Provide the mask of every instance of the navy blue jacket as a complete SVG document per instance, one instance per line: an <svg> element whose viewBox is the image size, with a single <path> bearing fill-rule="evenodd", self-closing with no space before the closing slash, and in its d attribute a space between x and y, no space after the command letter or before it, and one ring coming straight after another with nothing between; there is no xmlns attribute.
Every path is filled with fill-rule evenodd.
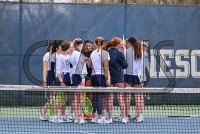
<svg viewBox="0 0 200 134"><path fill-rule="evenodd" d="M124 73L123 69L127 68L128 66L127 62L126 61L123 53L119 51L115 48L111 48L108 50L110 57L109 65L111 80L111 84L114 84L119 83L124 81Z"/></svg>

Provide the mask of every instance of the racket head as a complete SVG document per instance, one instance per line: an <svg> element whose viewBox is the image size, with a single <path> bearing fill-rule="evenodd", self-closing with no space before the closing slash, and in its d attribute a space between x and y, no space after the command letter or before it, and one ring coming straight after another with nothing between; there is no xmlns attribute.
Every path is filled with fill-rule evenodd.
<svg viewBox="0 0 200 134"><path fill-rule="evenodd" d="M82 105L82 109L83 113L87 116L91 116L93 111L93 109L91 101L87 98L85 98L84 100L83 98Z"/></svg>
<svg viewBox="0 0 200 134"><path fill-rule="evenodd" d="M46 119L46 120L50 119L48 117L48 109L49 101L47 97L46 96L40 108L41 116L44 116L42 117ZM43 113L45 109L46 106L47 109L46 116L43 115Z"/></svg>

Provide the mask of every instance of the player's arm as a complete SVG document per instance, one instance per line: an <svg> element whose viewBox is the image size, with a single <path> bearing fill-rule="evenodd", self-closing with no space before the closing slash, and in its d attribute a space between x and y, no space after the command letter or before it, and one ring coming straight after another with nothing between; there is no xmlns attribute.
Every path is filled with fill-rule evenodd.
<svg viewBox="0 0 200 134"><path fill-rule="evenodd" d="M105 60L104 61L104 66L105 72L107 76L107 80L106 83L109 87L110 83L110 79L111 81L110 77L109 64L109 60L107 59Z"/></svg>
<svg viewBox="0 0 200 134"><path fill-rule="evenodd" d="M58 78L61 84L61 86L65 86L64 82L63 81L61 73L59 73L58 76Z"/></svg>
<svg viewBox="0 0 200 134"><path fill-rule="evenodd" d="M49 62L45 61L43 63L43 86L47 86L46 75L47 77L47 69L48 63Z"/></svg>

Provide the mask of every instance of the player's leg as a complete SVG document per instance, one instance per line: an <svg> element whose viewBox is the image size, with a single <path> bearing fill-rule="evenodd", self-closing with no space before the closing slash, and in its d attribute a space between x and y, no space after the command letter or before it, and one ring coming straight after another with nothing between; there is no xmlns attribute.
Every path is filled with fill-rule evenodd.
<svg viewBox="0 0 200 134"><path fill-rule="evenodd" d="M102 111L102 115L105 117L109 116L108 115L108 110L109 112L108 105L108 93L105 93L102 106L103 110Z"/></svg>
<svg viewBox="0 0 200 134"><path fill-rule="evenodd" d="M82 119L84 118L84 114L82 108L83 94L83 92L80 92L79 95L79 109L80 113L79 118Z"/></svg>
<svg viewBox="0 0 200 134"><path fill-rule="evenodd" d="M75 119L74 123L78 123L79 121L79 115L78 104L78 100L79 96L78 98L79 93L78 92L74 92L74 104L72 105L74 105Z"/></svg>
<svg viewBox="0 0 200 134"><path fill-rule="evenodd" d="M73 120L73 116L74 108L74 93L72 91L70 94L71 103L70 101L70 112L68 118L72 120Z"/></svg>
<svg viewBox="0 0 200 134"><path fill-rule="evenodd" d="M67 92L62 92L62 100L61 104L62 102L61 106L60 110L61 108L61 120L64 122L71 122L72 120L73 119L69 119L65 114L66 105L66 101L68 96L67 97ZM70 86L71 84L70 78L70 74L68 73L64 74L63 72L62 77L63 77L63 81L65 84L65 86Z"/></svg>
<svg viewBox="0 0 200 134"><path fill-rule="evenodd" d="M128 116L130 112L130 105L131 97L131 93L125 93L124 97L125 96L124 100L125 98L125 115L128 120ZM133 87L131 85L133 84L127 83L123 84L126 86L124 87Z"/></svg>
<svg viewBox="0 0 200 134"><path fill-rule="evenodd" d="M98 100L97 110L98 114L98 119L101 119L102 117L102 104L104 96L104 94L102 93L98 93L98 98L97 96Z"/></svg>
<svg viewBox="0 0 200 134"><path fill-rule="evenodd" d="M79 102L80 104L79 100L80 102L79 96L79 92L74 92L74 105L73 103L74 107L75 117L74 123L79 123L79 104L80 106ZM80 75L76 74L73 74L72 77L73 85L75 86L79 86L81 83L80 79Z"/></svg>
<svg viewBox="0 0 200 134"><path fill-rule="evenodd" d="M112 116L113 104L114 94L112 93L107 93L107 100L108 98L107 102L108 102L106 107L108 107L109 121L111 124L112 122ZM109 86L112 87L114 87L114 85Z"/></svg>
<svg viewBox="0 0 200 134"><path fill-rule="evenodd" d="M143 93L135 93L135 99L136 109L136 113L137 113L135 122L142 122L142 114L144 106ZM137 88L138 86L138 88L142 86L139 84L133 84L133 86Z"/></svg>
<svg viewBox="0 0 200 134"><path fill-rule="evenodd" d="M97 109L98 115L98 119L97 123L101 123L99 124L104 123L110 123L106 120L105 119L102 115L102 105L105 93L104 92L100 92L99 94L98 92L98 102ZM102 87L107 87L106 82L105 76L103 75L97 75L96 79L99 86Z"/></svg>
<svg viewBox="0 0 200 134"><path fill-rule="evenodd" d="M59 108L60 104L60 98L61 100L60 92L55 92L55 97L56 99L54 105L54 115L52 120L51 121L51 122L58 123L59 122L58 115L58 110L60 107ZM56 77L56 79L54 83L54 86L60 86L60 83L58 77Z"/></svg>
<svg viewBox="0 0 200 134"><path fill-rule="evenodd" d="M125 106L125 97L123 92L121 93L117 93L117 96L120 108L122 116L122 123L127 123L126 119ZM114 85L117 87L124 87L124 83L118 83Z"/></svg>

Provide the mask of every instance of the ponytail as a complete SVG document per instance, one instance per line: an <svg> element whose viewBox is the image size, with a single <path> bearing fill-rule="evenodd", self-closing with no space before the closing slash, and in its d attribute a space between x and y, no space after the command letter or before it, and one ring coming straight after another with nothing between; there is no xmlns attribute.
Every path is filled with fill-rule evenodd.
<svg viewBox="0 0 200 134"><path fill-rule="evenodd" d="M142 59L142 53L141 46L141 42L139 41L137 41L134 46L134 60L136 61L140 59Z"/></svg>
<svg viewBox="0 0 200 134"><path fill-rule="evenodd" d="M101 37L97 37L95 41L96 45L98 46L102 46L104 43L104 39Z"/></svg>
<svg viewBox="0 0 200 134"><path fill-rule="evenodd" d="M51 46L53 46L53 41L51 41L49 45L46 49L46 52L50 52Z"/></svg>
<svg viewBox="0 0 200 134"><path fill-rule="evenodd" d="M50 47L49 45L46 49L46 52L50 52Z"/></svg>
<svg viewBox="0 0 200 134"><path fill-rule="evenodd" d="M55 53L58 48L62 43L63 42L65 41L62 40L55 40L53 41L52 54Z"/></svg>
<svg viewBox="0 0 200 134"><path fill-rule="evenodd" d="M137 40L137 38L133 36L131 37L129 37L128 42L133 46L136 44Z"/></svg>

